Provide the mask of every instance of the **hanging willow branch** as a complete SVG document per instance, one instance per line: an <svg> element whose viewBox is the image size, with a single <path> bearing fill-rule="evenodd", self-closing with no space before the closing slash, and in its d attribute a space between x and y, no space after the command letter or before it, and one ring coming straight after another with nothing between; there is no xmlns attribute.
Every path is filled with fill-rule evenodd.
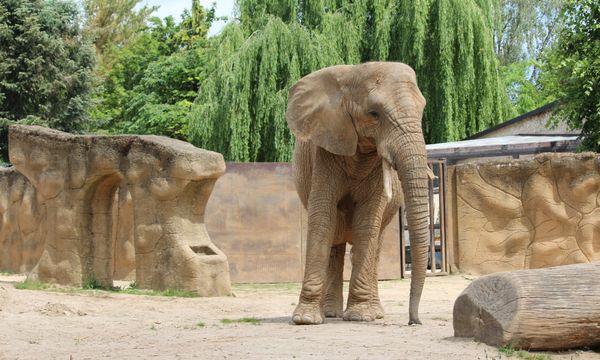
<svg viewBox="0 0 600 360"><path fill-rule="evenodd" d="M324 67L343 62L335 46L319 33L309 31L297 23L285 24L279 18L271 17L263 29L254 34L246 43L239 26L230 26L222 36L228 40L221 44L215 54L215 58L224 60L203 85L191 113L190 126L193 143L222 152L228 160L241 161L289 161L291 157L293 139L286 125L285 116L288 89L303 75Z"/></svg>
<svg viewBox="0 0 600 360"><path fill-rule="evenodd" d="M196 145L223 153L228 161L288 161L291 157L293 140L284 121L288 89L301 77L320 68L340 63L353 64L365 61L400 61L411 65L417 72L419 84L427 101L423 125L426 139L429 143L458 140L500 122L508 110L508 101L503 93L497 69L498 65L493 48L491 23L494 0L239 0L239 23L230 23L217 39L212 57L214 61L212 73L203 84L190 116L191 139Z"/></svg>

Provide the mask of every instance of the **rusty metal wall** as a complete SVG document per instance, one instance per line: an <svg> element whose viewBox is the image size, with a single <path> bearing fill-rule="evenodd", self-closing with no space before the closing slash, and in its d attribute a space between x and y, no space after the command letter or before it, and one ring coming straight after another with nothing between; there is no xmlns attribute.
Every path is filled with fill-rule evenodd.
<svg viewBox="0 0 600 360"><path fill-rule="evenodd" d="M212 240L228 257L231 280L235 283L279 282L298 282L302 280L303 272L303 260L306 237L306 214L295 190L289 163L228 163L226 172L217 182L207 206L205 220L207 228ZM385 230L384 241L379 270L379 279L393 279L400 278L399 235L399 222L397 216ZM349 253L346 259L345 279L349 279L350 271Z"/></svg>

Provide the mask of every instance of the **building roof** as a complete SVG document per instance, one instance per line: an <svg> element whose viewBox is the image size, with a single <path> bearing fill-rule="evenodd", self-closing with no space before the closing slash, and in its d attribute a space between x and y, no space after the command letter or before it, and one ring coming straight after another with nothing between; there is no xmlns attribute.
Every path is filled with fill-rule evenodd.
<svg viewBox="0 0 600 360"><path fill-rule="evenodd" d="M526 120L530 118L546 112L552 111L558 102L554 101L531 111L504 122L493 127L489 128L471 136L466 138L466 140L476 139L488 134L492 133L503 128Z"/></svg>
<svg viewBox="0 0 600 360"><path fill-rule="evenodd" d="M472 158L496 156L513 156L535 154L545 152L566 152L575 150L579 142L579 136L549 136L507 136L467 140L446 143L432 144L426 146L429 158L441 158L446 159L451 162Z"/></svg>

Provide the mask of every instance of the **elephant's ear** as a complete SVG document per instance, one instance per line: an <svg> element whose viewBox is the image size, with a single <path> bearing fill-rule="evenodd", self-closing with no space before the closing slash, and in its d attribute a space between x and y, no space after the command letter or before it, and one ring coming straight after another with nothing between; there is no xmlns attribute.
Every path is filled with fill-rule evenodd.
<svg viewBox="0 0 600 360"><path fill-rule="evenodd" d="M309 140L332 153L347 156L355 155L358 137L352 119L343 106L343 94L340 86L339 79L350 71L353 66L341 65L326 68L310 74L299 80L289 91L286 118L288 125L296 137L305 141Z"/></svg>

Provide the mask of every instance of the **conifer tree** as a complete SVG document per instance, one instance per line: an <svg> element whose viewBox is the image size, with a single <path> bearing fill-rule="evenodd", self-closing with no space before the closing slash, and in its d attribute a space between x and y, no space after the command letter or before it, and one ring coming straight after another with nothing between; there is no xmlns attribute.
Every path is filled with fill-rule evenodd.
<svg viewBox="0 0 600 360"><path fill-rule="evenodd" d="M56 0L52 1L36 0L0 0L0 160L7 160L7 130L9 125L17 122L21 123L43 125L65 131L78 132L82 131L88 121L87 110L91 106L90 96L94 77L93 70L95 63L93 45L83 36L80 25L80 16L77 3L70 0Z"/></svg>

